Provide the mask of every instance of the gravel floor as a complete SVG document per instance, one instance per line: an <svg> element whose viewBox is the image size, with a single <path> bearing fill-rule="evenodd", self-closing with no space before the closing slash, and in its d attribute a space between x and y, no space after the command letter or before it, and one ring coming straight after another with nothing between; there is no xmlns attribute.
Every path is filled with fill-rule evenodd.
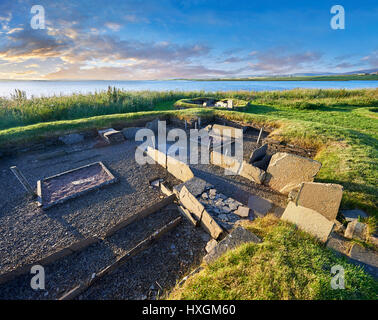
<svg viewBox="0 0 378 320"><path fill-rule="evenodd" d="M46 283L45 290L37 291L30 288L30 281L33 275L27 274L0 286L0 299L57 299L65 292L71 289L80 283L88 281L93 273L98 272L115 261L118 256L122 255L158 229L162 227L179 215L175 205L169 205L161 210L120 230L112 236L88 247L79 253L75 253L59 260L45 267ZM122 270L127 269L132 260L123 266L116 272L100 280L90 292L94 292L100 288L104 295L91 293L83 296L91 299L93 294L97 299L108 298L114 299L120 296L115 290L128 290L127 296L124 295L120 298L139 298L142 294L146 294L151 285L151 273L159 284L165 287L166 283L174 283L177 277L188 270L183 268L201 260L204 253L204 247L210 237L200 229L195 229L184 220L180 225L158 240L151 249L147 250L148 256L143 253L138 256L135 269L124 275ZM156 262L161 266L156 270ZM121 275L124 280L117 279ZM176 263L178 258L180 262Z"/></svg>
<svg viewBox="0 0 378 320"><path fill-rule="evenodd" d="M158 165L139 166L134 160L136 143L128 142L103 148L92 148L96 141L87 141L80 145L53 147L44 150L43 154L34 152L2 160L0 167L0 232L3 236L0 240L0 274L18 266L38 260L80 239L95 235L103 236L105 232L118 222L159 200L162 196L160 191L149 186L149 181L156 178L166 178L168 186L173 186L180 183ZM113 273L106 276L78 298L83 299L154 299L174 286L179 279L200 263L205 252L204 248L210 237L200 228L193 228L184 218L181 224L157 241L153 246L134 257ZM25 275L0 286L0 299L55 299L82 281L88 280L92 273L98 271L115 261L116 257L130 249L143 239L178 215L177 211L169 207L124 228L105 240L92 245L81 252L70 255L46 267L46 291L36 292L30 288L31 275ZM26 196L24 191L9 169L10 165L17 165L31 183L36 186L37 180L88 164L97 161L103 161L108 168L120 181L115 184L52 208L43 212L30 197ZM279 206L286 206L286 198L264 186L259 185L239 176L224 176L224 169L215 166L198 164L191 167L195 175L213 184L218 191L247 205L249 194L255 194L269 199ZM244 157L247 161L251 151L255 147L259 131L251 128L244 134ZM269 144L268 154L283 151L311 157L312 151L283 145ZM70 154L38 160L49 155L64 150Z"/></svg>
<svg viewBox="0 0 378 320"><path fill-rule="evenodd" d="M63 146L46 149L43 154L64 150L71 152L81 148L85 150L72 153L68 155L44 160L37 160L41 153L30 153L17 157L2 160L0 166L0 232L0 274L11 270L17 267L40 259L83 238L96 235L101 236L109 229L120 221L159 200L162 194L159 190L150 188L149 180L158 177L166 177L173 184L180 183L158 165L138 165L134 159L136 144L132 142L126 142L118 145L86 150L94 142L89 142L80 146L70 147ZM9 169L13 165L17 165L32 185L36 186L37 180L63 172L95 161L102 161L115 176L119 178L119 183L111 185L44 211L30 197L26 196L23 188Z"/></svg>

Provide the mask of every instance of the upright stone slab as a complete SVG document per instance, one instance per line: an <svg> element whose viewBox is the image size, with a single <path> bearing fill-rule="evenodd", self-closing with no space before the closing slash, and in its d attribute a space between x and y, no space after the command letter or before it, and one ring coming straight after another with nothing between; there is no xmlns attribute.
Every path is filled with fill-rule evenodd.
<svg viewBox="0 0 378 320"><path fill-rule="evenodd" d="M248 206L253 212L257 217L263 217L272 210L274 203L271 201L255 195L250 195L248 201Z"/></svg>
<svg viewBox="0 0 378 320"><path fill-rule="evenodd" d="M368 228L366 224L362 223L357 220L354 220L348 224L344 234L345 237L351 239L358 239L364 241L367 239L368 233Z"/></svg>
<svg viewBox="0 0 378 320"><path fill-rule="evenodd" d="M167 169L169 173L170 173L178 179L184 182L188 181L194 177L194 175L189 166L186 164L170 156L167 156Z"/></svg>
<svg viewBox="0 0 378 320"><path fill-rule="evenodd" d="M159 150L152 148L149 145L146 152L149 157L153 159L156 163L160 165L164 168L167 168L167 157L165 153L159 151Z"/></svg>
<svg viewBox="0 0 378 320"><path fill-rule="evenodd" d="M239 174L239 175L258 184L262 184L264 180L266 175L265 171L261 170L261 169L250 164L244 161L243 160Z"/></svg>
<svg viewBox="0 0 378 320"><path fill-rule="evenodd" d="M297 197L297 204L302 206L308 208L312 209L320 213L324 216L329 220L333 220L336 219L341 201L343 192L343 187L338 184L319 183L311 182L305 182L301 185L299 193Z"/></svg>
<svg viewBox="0 0 378 320"><path fill-rule="evenodd" d="M331 233L334 226L334 223L330 221L322 215L314 210L300 206L296 206L294 202L289 202L289 203L284 212L281 219L292 223L298 226L302 230L307 232L314 236L323 242L326 242L330 233Z"/></svg>
<svg viewBox="0 0 378 320"><path fill-rule="evenodd" d="M203 258L206 263L211 263L222 255L229 250L233 249L240 245L244 243L252 242L256 243L260 243L262 241L256 235L240 226L238 226L225 238L221 241Z"/></svg>
<svg viewBox="0 0 378 320"><path fill-rule="evenodd" d="M212 151L210 155L210 160L211 164L213 164L219 166L228 170L236 175L239 171L242 163L237 161L234 157L232 157L226 156L221 153L214 151Z"/></svg>
<svg viewBox="0 0 378 320"><path fill-rule="evenodd" d="M179 200L183 206L191 212L196 218L196 220L201 220L203 211L204 211L204 207L189 191L184 185L181 189L179 196Z"/></svg>
<svg viewBox="0 0 378 320"><path fill-rule="evenodd" d="M218 239L219 237L223 232L223 230L211 216L205 209L202 214L202 217L200 223L203 229L205 229L214 239Z"/></svg>
<svg viewBox="0 0 378 320"><path fill-rule="evenodd" d="M265 144L260 147L256 149L251 153L250 160L249 162L252 164L253 164L253 162L263 159L265 156L268 148L268 144Z"/></svg>
<svg viewBox="0 0 378 320"><path fill-rule="evenodd" d="M312 182L314 178L321 168L321 163L317 161L307 158L292 154L279 152L273 155L270 161L267 171L267 175L264 183L268 185L273 189L283 194L287 194L292 190L298 187L303 182Z"/></svg>

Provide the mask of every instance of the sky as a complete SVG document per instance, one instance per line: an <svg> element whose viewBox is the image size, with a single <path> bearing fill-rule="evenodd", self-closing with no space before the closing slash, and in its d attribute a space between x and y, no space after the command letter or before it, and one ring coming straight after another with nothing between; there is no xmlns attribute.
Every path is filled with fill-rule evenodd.
<svg viewBox="0 0 378 320"><path fill-rule="evenodd" d="M0 79L75 80L130 80L231 77L312 73L339 73L378 68L378 2L374 0L357 1L353 0L320 0L316 1L302 0L257 0L216 0L108 0L55 1L51 0L0 0ZM345 11L345 29L332 29L330 22L334 15L330 11L333 5L342 5ZM45 20L44 29L33 29L31 22L36 13L30 13L33 5L43 5Z"/></svg>

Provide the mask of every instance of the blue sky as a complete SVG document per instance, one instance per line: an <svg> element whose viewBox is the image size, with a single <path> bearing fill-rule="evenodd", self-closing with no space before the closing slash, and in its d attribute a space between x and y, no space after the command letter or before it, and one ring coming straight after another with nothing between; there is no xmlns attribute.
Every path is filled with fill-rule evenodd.
<svg viewBox="0 0 378 320"><path fill-rule="evenodd" d="M241 1L163 0L101 1L97 0L67 1L16 1L0 0L0 79L94 79L117 80L187 78L225 77L322 72L333 72L337 73L378 68L378 1L367 0L361 1L288 1L256 0ZM30 27L31 7L36 4L44 6L46 20L45 29L35 30ZM334 30L329 26L332 15L329 11L333 5L342 5L345 10L345 30Z"/></svg>

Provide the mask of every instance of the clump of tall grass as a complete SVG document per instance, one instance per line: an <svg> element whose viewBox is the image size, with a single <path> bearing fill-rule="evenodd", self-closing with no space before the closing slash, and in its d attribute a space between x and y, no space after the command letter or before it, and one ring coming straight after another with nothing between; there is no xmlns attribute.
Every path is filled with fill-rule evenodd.
<svg viewBox="0 0 378 320"><path fill-rule="evenodd" d="M343 89L299 89L280 91L242 91L206 93L202 91L185 92L181 91L141 91L131 92L109 87L108 90L86 94L75 94L68 96L32 97L28 99L23 91L18 90L9 98L0 98L0 130L20 126L50 121L78 119L101 115L147 111L155 110L158 105L169 102L173 103L179 99L192 98L203 96L221 99L226 97L249 101L253 104L268 105L300 109L311 109L335 106L368 106L374 108L378 107L378 89L347 90Z"/></svg>

